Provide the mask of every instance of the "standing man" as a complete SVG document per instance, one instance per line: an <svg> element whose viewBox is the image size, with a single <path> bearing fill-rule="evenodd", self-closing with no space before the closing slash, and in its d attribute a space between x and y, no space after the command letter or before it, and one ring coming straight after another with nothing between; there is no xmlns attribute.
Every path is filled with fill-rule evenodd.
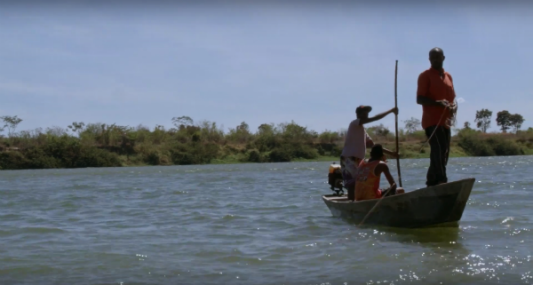
<svg viewBox="0 0 533 285"><path fill-rule="evenodd" d="M357 167L364 158L366 151L366 147L372 147L374 143L370 136L367 133L363 125L379 120L391 113L398 114L398 109L394 108L370 118L368 116L369 112L373 109L369 106L360 106L356 108L356 115L357 119L353 120L349 125L345 138L344 147L340 159L341 169L345 186L348 190L348 199L353 200L355 199L355 180ZM395 158L398 157L396 153L386 149L382 149L384 153Z"/></svg>
<svg viewBox="0 0 533 285"><path fill-rule="evenodd" d="M417 97L417 104L422 105L423 113L421 124L429 140L431 150L430 157L430 165L427 173L426 184L428 187L448 182L446 171L446 167L449 155L451 132L448 122L451 121L457 109L457 105L454 103L456 95L454 89L452 76L442 68L445 57L442 49L438 48L432 48L429 53L429 60L431 64L431 68L421 73L418 78Z"/></svg>

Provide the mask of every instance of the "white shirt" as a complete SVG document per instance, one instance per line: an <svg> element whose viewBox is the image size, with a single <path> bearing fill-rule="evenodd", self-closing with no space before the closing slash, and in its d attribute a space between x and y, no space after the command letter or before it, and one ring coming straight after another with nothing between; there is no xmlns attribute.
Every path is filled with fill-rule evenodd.
<svg viewBox="0 0 533 285"><path fill-rule="evenodd" d="M351 122L346 133L344 147L341 156L346 157L352 156L357 158L364 159L366 152L366 142L371 139L362 125L360 125L360 120L356 119Z"/></svg>

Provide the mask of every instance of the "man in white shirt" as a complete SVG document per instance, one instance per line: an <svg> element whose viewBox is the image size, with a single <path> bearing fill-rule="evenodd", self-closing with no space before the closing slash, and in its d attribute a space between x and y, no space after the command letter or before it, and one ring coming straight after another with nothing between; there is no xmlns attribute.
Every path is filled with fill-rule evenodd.
<svg viewBox="0 0 533 285"><path fill-rule="evenodd" d="M374 143L370 136L367 133L363 125L380 120L390 113L398 114L398 109L394 108L370 118L367 116L372 109L372 107L362 105L356 108L356 113L357 119L351 122L346 133L344 147L340 157L341 169L343 175L344 185L348 190L348 199L353 200L355 199L355 182L356 172L360 162L364 159L367 147L372 147ZM395 158L397 157L397 153L384 148L383 147L383 152L388 155Z"/></svg>

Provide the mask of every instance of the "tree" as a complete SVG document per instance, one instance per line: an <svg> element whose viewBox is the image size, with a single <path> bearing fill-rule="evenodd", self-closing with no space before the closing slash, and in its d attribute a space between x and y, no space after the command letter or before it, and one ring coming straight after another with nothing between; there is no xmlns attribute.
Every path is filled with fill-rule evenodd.
<svg viewBox="0 0 533 285"><path fill-rule="evenodd" d="M319 141L322 143L328 143L332 144L339 140L340 140L340 134L337 132L330 131L326 130L319 135Z"/></svg>
<svg viewBox="0 0 533 285"><path fill-rule="evenodd" d="M374 134L378 136L386 137L389 133L390 135L390 130L387 128L382 124L375 126L373 126L367 129L368 131L369 132Z"/></svg>
<svg viewBox="0 0 533 285"><path fill-rule="evenodd" d="M193 119L188 116L183 116L179 117L173 117L172 120L173 124L177 127L175 128L179 128L182 126L188 126L193 125Z"/></svg>
<svg viewBox="0 0 533 285"><path fill-rule="evenodd" d="M416 118L412 117L409 119L404 121L406 129L408 134L411 134L418 130L418 129L420 125L420 120Z"/></svg>
<svg viewBox="0 0 533 285"><path fill-rule="evenodd" d="M79 135L82 132L85 125L83 122L73 122L72 124L67 127L73 132L77 132Z"/></svg>
<svg viewBox="0 0 533 285"><path fill-rule="evenodd" d="M500 126L501 130L505 133L510 127L511 125L511 120L510 122L511 117L511 114L506 110L505 110L497 113L496 121L498 126Z"/></svg>
<svg viewBox="0 0 533 285"><path fill-rule="evenodd" d="M261 124L258 128L258 134L260 135L264 135L268 134L270 135L274 133L274 126L271 124Z"/></svg>
<svg viewBox="0 0 533 285"><path fill-rule="evenodd" d="M4 117L0 117L3 121L5 125L4 126L2 129L6 127L8 128L8 133L10 137L13 133L15 133L16 128L20 122L24 121L16 116L2 116Z"/></svg>
<svg viewBox="0 0 533 285"><path fill-rule="evenodd" d="M470 123L467 121L465 121L464 125L464 129L470 129Z"/></svg>
<svg viewBox="0 0 533 285"><path fill-rule="evenodd" d="M477 128L478 128L484 133L486 133L486 131L490 126L492 114L492 111L491 111L487 109L477 110L476 115L475 121L477 124Z"/></svg>
<svg viewBox="0 0 533 285"><path fill-rule="evenodd" d="M304 127L297 124L293 121L290 122L292 123L284 123L280 124L281 135L285 142L292 142L301 143L308 142L311 138L311 134L308 132L307 127Z"/></svg>
<svg viewBox="0 0 533 285"><path fill-rule="evenodd" d="M510 124L514 129L515 133L517 133L521 126L524 121L525 121L521 114L514 114L512 115L511 115L509 119L510 123Z"/></svg>
<svg viewBox="0 0 533 285"><path fill-rule="evenodd" d="M236 126L235 129L230 129L229 133L227 136L230 140L235 141L241 143L245 143L251 140L252 136L252 135L249 130L249 126L246 122L242 121L240 125Z"/></svg>
<svg viewBox="0 0 533 285"><path fill-rule="evenodd" d="M236 127L236 130L241 131L247 133L249 133L249 126L246 122L242 121L240 125Z"/></svg>

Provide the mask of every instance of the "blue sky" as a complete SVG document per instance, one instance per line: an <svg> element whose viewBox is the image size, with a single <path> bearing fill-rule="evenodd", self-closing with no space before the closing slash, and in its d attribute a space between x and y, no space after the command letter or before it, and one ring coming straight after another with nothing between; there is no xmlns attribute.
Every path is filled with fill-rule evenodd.
<svg viewBox="0 0 533 285"><path fill-rule="evenodd" d="M246 121L254 131L260 123L295 122L317 131L344 129L355 116L354 109L359 104L373 105L375 114L394 106L394 64L399 59L398 94L400 128L409 117L421 118L421 106L415 104L416 83L419 73L428 68L428 51L435 46L442 47L447 58L443 67L452 74L460 102L457 126L461 128L466 119L473 124L476 110L487 108L494 112L490 131L498 131L494 120L498 111L505 110L524 115L523 129L533 126L533 116L529 110L533 103L533 56L530 50L533 45L533 4L522 3L481 5L481 1L437 5L406 2L401 6L383 2L376 4L343 1L318 3L291 2L287 4L254 1L215 5L214 1L195 5L158 3L149 5L118 3L114 5L74 4L48 5L0 3L0 115L17 115L23 119L18 131L58 126L65 128L73 121L112 123L134 126L142 124L153 128L157 123L171 128L171 117L187 115L198 121L214 121L226 130ZM394 114L379 121L394 131Z"/></svg>

